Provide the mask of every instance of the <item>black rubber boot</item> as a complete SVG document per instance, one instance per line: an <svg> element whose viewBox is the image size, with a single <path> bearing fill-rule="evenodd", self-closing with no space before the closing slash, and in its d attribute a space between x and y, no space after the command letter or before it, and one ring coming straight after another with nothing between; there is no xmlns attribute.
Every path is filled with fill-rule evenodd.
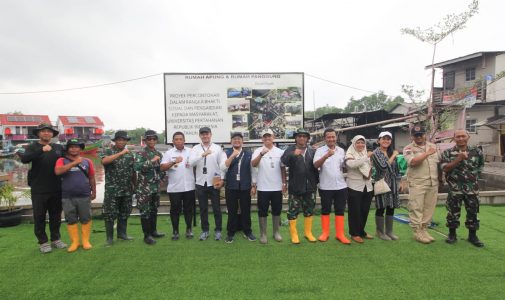
<svg viewBox="0 0 505 300"><path fill-rule="evenodd" d="M457 242L456 228L449 228L449 234L446 240L447 243L449 244L453 244Z"/></svg>
<svg viewBox="0 0 505 300"><path fill-rule="evenodd" d="M469 232L468 241L472 244L477 247L484 247L484 243L480 241L476 234L476 230L469 230Z"/></svg>
<svg viewBox="0 0 505 300"><path fill-rule="evenodd" d="M117 238L122 240L129 241L133 240L134 239L126 234L127 228L127 219L123 220L124 219L118 219L117 228Z"/></svg>
<svg viewBox="0 0 505 300"><path fill-rule="evenodd" d="M114 221L105 221L106 240L106 246L111 246L113 245Z"/></svg>
<svg viewBox="0 0 505 300"><path fill-rule="evenodd" d="M151 226L151 236L154 238L160 238L165 236L165 233L159 232L157 232L157 213L153 213L150 218Z"/></svg>
<svg viewBox="0 0 505 300"><path fill-rule="evenodd" d="M142 228L144 235L144 242L149 245L153 245L157 242L152 238L151 233L151 221L152 220L148 219L141 218L141 222Z"/></svg>

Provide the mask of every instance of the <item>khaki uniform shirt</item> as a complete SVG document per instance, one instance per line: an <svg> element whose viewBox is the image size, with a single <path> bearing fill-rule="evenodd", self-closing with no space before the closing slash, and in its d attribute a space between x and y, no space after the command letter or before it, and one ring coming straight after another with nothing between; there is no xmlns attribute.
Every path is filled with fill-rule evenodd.
<svg viewBox="0 0 505 300"><path fill-rule="evenodd" d="M435 153L429 156L418 165L413 167L410 164L413 158L417 156L422 155L431 147L436 148L436 146L432 143L426 142L425 146L418 146L414 141L404 148L403 154L408 164L407 177L409 185L416 186L431 186L433 187L438 186L438 164L440 160L438 151Z"/></svg>

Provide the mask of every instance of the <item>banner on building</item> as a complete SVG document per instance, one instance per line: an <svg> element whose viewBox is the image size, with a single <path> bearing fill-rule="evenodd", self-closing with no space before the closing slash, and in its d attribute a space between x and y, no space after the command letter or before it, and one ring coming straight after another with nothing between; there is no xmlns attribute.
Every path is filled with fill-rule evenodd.
<svg viewBox="0 0 505 300"><path fill-rule="evenodd" d="M245 142L261 142L261 132L269 127L274 133L277 141L284 142L292 140L292 134L298 128L303 126L304 104L304 73L164 73L165 95L165 117L167 142L171 141L173 132L181 131L185 134L187 143L199 143L199 128L206 126L212 129L212 140L217 143L225 143L230 141L231 132L241 132Z"/></svg>

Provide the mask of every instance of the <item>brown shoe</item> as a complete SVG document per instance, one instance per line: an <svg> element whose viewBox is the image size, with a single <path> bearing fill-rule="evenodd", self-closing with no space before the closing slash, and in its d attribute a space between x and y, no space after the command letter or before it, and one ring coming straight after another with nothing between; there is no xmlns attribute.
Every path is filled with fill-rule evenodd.
<svg viewBox="0 0 505 300"><path fill-rule="evenodd" d="M352 236L351 238L354 242L358 243L362 243L364 242L362 238L359 236Z"/></svg>
<svg viewBox="0 0 505 300"><path fill-rule="evenodd" d="M374 239L375 238L371 235L367 233L366 232L365 236L361 237L363 238L372 240L370 239Z"/></svg>

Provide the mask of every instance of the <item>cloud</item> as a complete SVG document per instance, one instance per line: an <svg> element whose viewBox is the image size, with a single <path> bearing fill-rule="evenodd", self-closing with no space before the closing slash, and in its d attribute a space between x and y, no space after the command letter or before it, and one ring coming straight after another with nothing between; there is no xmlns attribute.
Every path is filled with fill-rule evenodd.
<svg viewBox="0 0 505 300"><path fill-rule="evenodd" d="M402 84L413 84L419 88L426 88L430 81L423 67L431 62L431 48L412 38L400 34L401 27L428 26L440 20L445 14L464 10L467 4L463 1L368 1L350 2L322 1L270 1L262 0L251 2L223 1L173 1L20 1L1 1L0 13L0 92L57 89L111 82L162 72L304 72L371 91L384 90L387 94L398 95ZM160 76L126 84L60 93L19 95L0 95L3 112L18 110L28 113L57 115L92 114L101 116L108 128L131 128L143 126L160 130L164 128L163 100L163 80ZM501 13L505 7L501 1L481 2L481 12L469 22L468 27L442 43L438 48L437 61L486 50L505 50L504 41L495 37L504 35L505 29L501 25ZM343 107L351 96L362 97L365 93L306 77L306 109L312 109L315 94L316 106L333 105Z"/></svg>

